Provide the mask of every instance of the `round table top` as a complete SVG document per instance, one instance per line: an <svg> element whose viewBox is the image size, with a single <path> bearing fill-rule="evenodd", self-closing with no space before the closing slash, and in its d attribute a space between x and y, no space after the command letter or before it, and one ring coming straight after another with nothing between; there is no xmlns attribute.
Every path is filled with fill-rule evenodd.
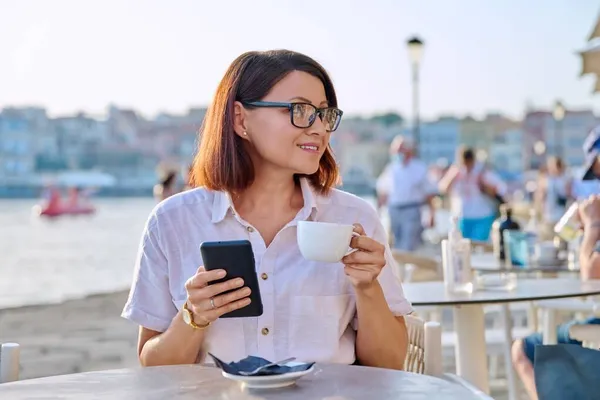
<svg viewBox="0 0 600 400"><path fill-rule="evenodd" d="M592 280L583 282L578 279L557 278L541 279L518 279L515 288L511 290L490 289L486 290L475 290L471 293L454 293L447 291L443 281L411 283L403 283L404 296L415 306L451 305L472 304L502 303L579 297L600 294L600 280Z"/></svg>
<svg viewBox="0 0 600 400"><path fill-rule="evenodd" d="M492 253L485 253L481 254L473 253L471 256L471 265L472 269L478 272L511 272L520 273L541 272L554 273L558 272L573 273L579 273L579 267L569 269L565 260L562 264L550 265L544 265L523 267L517 266L512 266L507 269Z"/></svg>
<svg viewBox="0 0 600 400"><path fill-rule="evenodd" d="M298 380L295 385L284 388L258 390L245 388L240 383L224 378L220 369L195 365L187 365L114 370L82 373L26 380L0 385L0 398L13 400L37 398L84 399L88 398L117 400L122 399L188 399L192 400L207 399L247 400L290 399L296 400L315 399L329 400L346 399L444 399L475 399L471 392L459 385L435 377L385 369L343 365L329 365L317 364L314 372Z"/></svg>

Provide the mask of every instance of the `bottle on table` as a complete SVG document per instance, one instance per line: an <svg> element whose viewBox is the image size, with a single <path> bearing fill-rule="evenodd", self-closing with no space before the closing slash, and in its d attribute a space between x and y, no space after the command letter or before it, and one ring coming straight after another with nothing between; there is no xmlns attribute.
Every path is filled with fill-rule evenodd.
<svg viewBox="0 0 600 400"><path fill-rule="evenodd" d="M520 230L520 225L512 219L512 209L506 204L502 204L500 207L500 217L492 224L492 237L494 253L497 258L501 261L505 261L506 252L505 248L504 231L508 230L515 231Z"/></svg>
<svg viewBox="0 0 600 400"><path fill-rule="evenodd" d="M458 216L452 216L450 230L447 239L442 240L442 260L444 276L444 282L447 289L452 292L465 292L470 293L473 289L471 263L471 240L463 238L458 226Z"/></svg>

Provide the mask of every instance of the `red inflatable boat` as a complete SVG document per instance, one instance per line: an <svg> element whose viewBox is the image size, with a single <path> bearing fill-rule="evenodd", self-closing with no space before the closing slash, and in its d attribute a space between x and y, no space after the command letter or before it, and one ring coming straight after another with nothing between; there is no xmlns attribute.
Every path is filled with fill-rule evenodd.
<svg viewBox="0 0 600 400"><path fill-rule="evenodd" d="M64 215L82 215L95 213L96 209L91 205L79 203L79 192L76 190L71 191L68 201L64 204L61 200L60 192L52 188L49 192L49 196L47 204L34 206L34 212L40 216L52 217L56 217Z"/></svg>
<svg viewBox="0 0 600 400"><path fill-rule="evenodd" d="M68 207L48 207L42 208L40 207L39 211L39 215L42 216L55 217L63 215L76 215L91 214L96 211L94 207L91 206L87 207L72 207L74 208Z"/></svg>

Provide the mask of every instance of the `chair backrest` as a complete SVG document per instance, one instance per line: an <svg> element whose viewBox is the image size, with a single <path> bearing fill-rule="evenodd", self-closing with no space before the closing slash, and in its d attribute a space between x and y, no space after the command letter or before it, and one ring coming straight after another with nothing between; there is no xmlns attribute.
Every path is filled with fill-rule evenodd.
<svg viewBox="0 0 600 400"><path fill-rule="evenodd" d="M0 383L3 383L17 381L19 377L20 346L16 343L3 343L0 348Z"/></svg>
<svg viewBox="0 0 600 400"><path fill-rule="evenodd" d="M405 370L410 372L435 376L441 376L443 372L443 367L441 329L441 325L436 322L426 322L416 316L408 315L405 318L408 335L408 350L405 362Z"/></svg>

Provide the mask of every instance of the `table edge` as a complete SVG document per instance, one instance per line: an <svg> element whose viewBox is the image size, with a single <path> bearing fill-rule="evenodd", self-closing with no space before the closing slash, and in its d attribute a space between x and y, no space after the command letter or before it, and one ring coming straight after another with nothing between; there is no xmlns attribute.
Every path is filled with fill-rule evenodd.
<svg viewBox="0 0 600 400"><path fill-rule="evenodd" d="M406 299L414 306L443 306L466 305L489 304L497 304L523 302L558 299L583 297L588 296L600 295L600 288L598 290L573 294L563 294L543 296L523 297L512 299L493 299L471 300L467 299L443 302L416 302Z"/></svg>

